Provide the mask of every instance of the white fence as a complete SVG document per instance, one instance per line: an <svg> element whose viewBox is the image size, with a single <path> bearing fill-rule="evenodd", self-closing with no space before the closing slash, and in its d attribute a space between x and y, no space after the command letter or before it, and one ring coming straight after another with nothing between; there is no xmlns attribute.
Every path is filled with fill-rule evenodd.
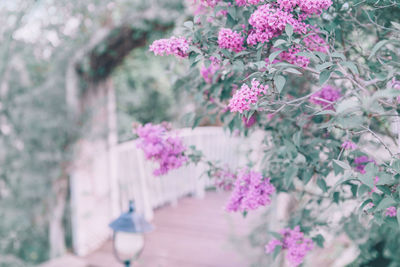
<svg viewBox="0 0 400 267"><path fill-rule="evenodd" d="M202 197L206 187L213 185L212 181L203 173L206 171L206 166L201 163L196 166L191 164L169 172L167 175L159 177L153 175L152 172L155 167L153 163L146 160L142 151L136 148L136 141L131 141L119 145L117 149L117 179L118 183L120 208L125 209L129 200L134 199L137 205L138 211L143 213L148 219L152 219L153 213L153 209L166 204L175 204L180 197L188 195L194 195L198 197ZM189 129L183 129L179 130L179 136L183 137L183 141L187 147L193 145L204 153L206 159L215 160L219 160L222 164L226 164L234 169L244 160L243 153L247 143L241 138L231 136L218 127L205 127L193 130Z"/></svg>
<svg viewBox="0 0 400 267"><path fill-rule="evenodd" d="M77 171L78 175L72 177L71 185L72 197L72 205L74 209L73 224L74 252L80 255L86 255L100 246L111 234L108 223L121 213L126 210L129 200L135 200L137 211L145 215L148 220L153 219L153 209L166 204L176 204L179 198L188 195L203 197L206 187L212 184L206 175L201 176L206 171L206 166L202 164L196 166L192 164L170 172L166 176L155 177L152 173L155 166L144 158L143 152L136 148L136 141L129 141L99 152L98 156L90 165L90 172ZM219 127L201 127L194 130L188 129L179 129L179 135L183 137L184 143L188 146L194 145L203 152L206 158L210 160L219 160L221 164L226 164L232 168L243 166L246 160L246 151L253 145L261 142L250 142L251 140L232 136ZM259 150L260 146L252 149ZM258 136L253 135L252 140Z"/></svg>

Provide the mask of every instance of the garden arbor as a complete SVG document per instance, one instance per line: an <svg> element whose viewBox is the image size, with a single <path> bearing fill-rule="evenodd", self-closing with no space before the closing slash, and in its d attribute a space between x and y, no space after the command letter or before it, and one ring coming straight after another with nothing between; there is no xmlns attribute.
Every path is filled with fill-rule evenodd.
<svg viewBox="0 0 400 267"><path fill-rule="evenodd" d="M116 27L105 27L96 33L86 47L76 53L70 62L66 77L66 98L74 120L81 128L80 137L73 147L74 156L69 170L70 176L71 206L74 250L79 255L83 255L103 242L109 235L108 224L113 217L121 212L115 195L117 183L115 179L116 161L114 150L118 141L116 119L116 104L114 87L110 75L113 71L133 49L145 45L150 32L159 31L165 31L172 26L172 22L158 22L154 20L143 18L144 23L148 26L144 29L139 29L127 23ZM54 234L54 242L63 242L62 218L63 214L59 213L55 219L52 227ZM65 197L67 193L67 184L63 184L60 193L61 198L57 201L60 207L64 206ZM57 253L53 253L53 256L60 255L64 249L63 244L59 244ZM87 239L91 240L90 244L84 246L80 243ZM80 228L86 231L77 230Z"/></svg>

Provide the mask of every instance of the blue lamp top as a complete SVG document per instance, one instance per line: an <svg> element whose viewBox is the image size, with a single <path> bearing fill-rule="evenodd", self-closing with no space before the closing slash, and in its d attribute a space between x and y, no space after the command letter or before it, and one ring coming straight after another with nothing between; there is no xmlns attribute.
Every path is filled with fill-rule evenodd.
<svg viewBox="0 0 400 267"><path fill-rule="evenodd" d="M135 206L133 201L130 201L129 206L129 211L120 215L117 219L110 223L109 226L111 228L116 232L140 233L144 233L149 232L153 230L153 226L148 222L146 221L144 217L140 215L135 212Z"/></svg>

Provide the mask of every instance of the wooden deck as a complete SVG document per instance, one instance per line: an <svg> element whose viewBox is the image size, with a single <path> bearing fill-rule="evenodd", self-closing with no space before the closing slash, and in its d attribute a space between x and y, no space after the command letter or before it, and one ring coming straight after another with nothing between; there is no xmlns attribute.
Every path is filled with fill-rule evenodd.
<svg viewBox="0 0 400 267"><path fill-rule="evenodd" d="M240 240L244 238L257 218L257 214L253 213L250 217L244 218L239 214L230 214L225 211L224 207L229 197L227 193L208 192L204 199L190 198L181 199L176 206L167 206L156 210L153 223L155 227L154 231L146 235L145 248L138 262L132 265L143 267L242 267L249 266L250 262L243 251L239 251L232 240ZM101 267L122 266L114 258L112 252L112 244L110 240L100 249L85 258L87 265L94 267Z"/></svg>

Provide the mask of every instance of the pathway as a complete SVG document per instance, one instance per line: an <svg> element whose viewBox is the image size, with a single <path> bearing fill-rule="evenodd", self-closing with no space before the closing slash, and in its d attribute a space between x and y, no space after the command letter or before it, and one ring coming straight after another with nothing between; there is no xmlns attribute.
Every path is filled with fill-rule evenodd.
<svg viewBox="0 0 400 267"><path fill-rule="evenodd" d="M230 195L226 193L207 192L205 199L189 198L181 199L176 206L167 206L156 210L154 221L155 230L146 236L145 248L139 260L135 266L146 267L244 267L250 265L249 260L243 256L243 251L239 252L232 240L240 240L245 237L249 230L253 228L250 224L255 222L257 215L253 213L250 217L244 218L239 214L230 214L223 209ZM103 247L86 257L85 260L90 267L104 267L121 266L114 258L112 252L112 242L108 241Z"/></svg>

